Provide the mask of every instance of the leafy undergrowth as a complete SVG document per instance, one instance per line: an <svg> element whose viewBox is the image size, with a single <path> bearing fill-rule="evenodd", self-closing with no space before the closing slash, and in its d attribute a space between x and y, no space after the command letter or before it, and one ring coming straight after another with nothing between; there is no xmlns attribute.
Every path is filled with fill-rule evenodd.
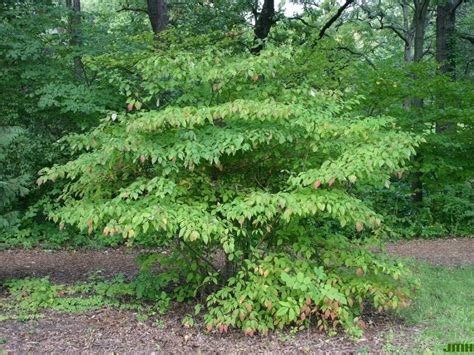
<svg viewBox="0 0 474 355"><path fill-rule="evenodd" d="M409 324L423 325L423 329L420 336L414 339L417 349L426 352L440 352L449 343L474 343L474 337L474 295L474 266L449 267L435 266L420 262L412 267L419 278L422 285L412 306L408 309L403 310L401 314L404 320Z"/></svg>
<svg viewBox="0 0 474 355"><path fill-rule="evenodd" d="M119 309L137 310L138 317L152 315L163 310L163 304L158 303L154 305L140 303L130 298L131 292L130 284L126 282L122 275L118 275L111 281L105 281L93 276L89 283L79 283L74 285L52 284L48 277L42 278L29 278L8 280L2 284L8 291L6 297L0 300L0 321L9 320L16 320L23 321L42 318L47 310L53 310L59 312L80 313L107 307L113 307Z"/></svg>

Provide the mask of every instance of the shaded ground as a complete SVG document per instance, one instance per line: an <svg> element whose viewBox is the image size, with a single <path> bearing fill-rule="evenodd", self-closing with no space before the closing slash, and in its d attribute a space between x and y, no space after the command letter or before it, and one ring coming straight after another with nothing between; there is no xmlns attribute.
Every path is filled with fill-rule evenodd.
<svg viewBox="0 0 474 355"><path fill-rule="evenodd" d="M31 277L40 277L49 276L51 280L56 283L73 283L79 281L86 281L91 272L95 272L99 270L104 277L108 278L117 274L122 273L131 277L137 273L137 267L135 263L135 258L138 253L137 251L127 251L125 248L96 251L88 250L72 251L54 250L56 251L33 250L8 250L0 251L0 282L5 279Z"/></svg>
<svg viewBox="0 0 474 355"><path fill-rule="evenodd" d="M387 252L393 255L408 258L415 258L420 261L425 261L435 265L453 266L466 265L474 265L474 238L451 238L447 239L425 240L416 240L387 244Z"/></svg>
<svg viewBox="0 0 474 355"><path fill-rule="evenodd" d="M0 352L10 353L39 352L76 352L80 351L98 353L123 352L143 352L188 353L192 352L231 353L250 351L261 353L290 353L341 352L390 352L393 347L409 348L409 340L422 330L416 326L410 326L393 317L379 316L372 317L364 337L356 342L343 335L331 337L309 330L294 335L289 331L271 334L267 337L244 337L241 332L233 331L225 335L206 333L199 324L195 328L186 329L181 324L182 317L193 310L186 306L176 306L166 315L143 322L138 321L135 311L105 308L80 314L48 312L44 318L37 321L0 321ZM105 278L121 272L132 277L137 271L133 260L138 252L129 252L124 249L103 251L84 251L72 252L60 251L20 250L0 251L0 281L11 278L50 276L53 282L72 283L87 279L89 273L99 270ZM459 238L442 240L403 242L386 246L389 253L404 257L413 257L435 264L449 265L474 264L474 239Z"/></svg>

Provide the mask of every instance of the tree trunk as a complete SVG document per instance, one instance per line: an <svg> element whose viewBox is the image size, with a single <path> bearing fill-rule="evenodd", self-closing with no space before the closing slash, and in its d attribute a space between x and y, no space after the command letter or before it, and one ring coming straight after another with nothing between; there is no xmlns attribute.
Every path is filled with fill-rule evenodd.
<svg viewBox="0 0 474 355"><path fill-rule="evenodd" d="M81 5L80 0L66 0L66 5L72 12L69 18L69 24L71 37L70 40L70 45L77 51L80 46L82 46L81 18ZM83 64L80 55L75 55L73 60L74 62L74 74L77 80L81 80L83 76Z"/></svg>
<svg viewBox="0 0 474 355"><path fill-rule="evenodd" d="M161 32L167 28L169 22L168 13L168 8L167 4L165 0L147 0L147 11L153 32L157 35Z"/></svg>
<svg viewBox="0 0 474 355"><path fill-rule="evenodd" d="M442 73L449 73L454 79L455 71L455 18L456 10L462 0L448 0L437 5L436 32L436 59L440 66L438 70Z"/></svg>
<svg viewBox="0 0 474 355"><path fill-rule="evenodd" d="M409 9L408 0L403 0L402 4L403 23L403 27L405 35L404 58L405 62L413 62L413 29L410 25L409 16Z"/></svg>
<svg viewBox="0 0 474 355"><path fill-rule="evenodd" d="M414 37L414 53L413 58L414 62L420 62L424 54L424 42L428 16L429 0L415 0L415 11L413 19ZM415 157L415 161L418 166L413 176L412 187L412 197L413 201L417 206L421 205L423 198L423 188L421 167L422 159L422 155L419 151ZM420 98L413 98L413 107L417 110L421 110L423 107L423 100Z"/></svg>
<svg viewBox="0 0 474 355"><path fill-rule="evenodd" d="M415 35L414 42L414 62L420 62L424 54L424 42L427 23L428 18L427 16L428 14L429 0L415 0L415 13L413 18Z"/></svg>
<svg viewBox="0 0 474 355"><path fill-rule="evenodd" d="M449 75L452 79L455 79L455 71L456 67L455 58L456 41L455 32L455 26L456 10L463 0L446 0L446 1L438 4L436 10L437 14L436 23L436 59L439 65L439 71L440 73ZM446 121L444 122L436 122L436 132L441 133L447 131L452 131L456 127L454 123ZM442 101L439 105L444 106Z"/></svg>
<svg viewBox="0 0 474 355"><path fill-rule="evenodd" d="M254 31L255 37L255 41L258 42L252 50L253 53L257 54L263 49L263 45L262 41L267 38L271 28L275 22L275 7L274 0L264 0L263 6L261 11L256 18L255 28Z"/></svg>

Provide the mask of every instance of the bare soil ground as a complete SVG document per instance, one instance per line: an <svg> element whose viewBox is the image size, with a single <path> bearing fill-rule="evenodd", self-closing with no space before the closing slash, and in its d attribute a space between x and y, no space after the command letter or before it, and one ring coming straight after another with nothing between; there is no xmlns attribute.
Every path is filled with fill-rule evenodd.
<svg viewBox="0 0 474 355"><path fill-rule="evenodd" d="M205 332L200 325L193 328L184 328L181 324L182 317L192 310L187 306L178 305L160 319L158 324L155 319L142 322L138 321L134 311L105 308L81 314L71 314L48 312L44 318L37 321L0 321L0 340L7 342L0 346L0 352L11 353L62 353L66 352L105 353L239 353L249 351L257 353L284 353L359 352L363 351L378 352L388 352L387 344L406 347L411 336L420 332L420 328L407 325L397 318L380 315L372 316L364 337L356 342L342 334L331 337L316 332L312 329L294 334L289 331L280 333L276 332L266 337L244 337L241 332L232 331L225 335ZM124 249L69 252L65 251L19 250L0 251L0 281L13 278L50 276L52 282L69 283L86 280L89 274L100 269L103 276L110 277L120 272L132 278L137 271L134 261L137 252L130 252ZM388 245L386 250L391 254L403 257L410 257L440 265L474 264L474 238L454 238L443 240L402 242Z"/></svg>

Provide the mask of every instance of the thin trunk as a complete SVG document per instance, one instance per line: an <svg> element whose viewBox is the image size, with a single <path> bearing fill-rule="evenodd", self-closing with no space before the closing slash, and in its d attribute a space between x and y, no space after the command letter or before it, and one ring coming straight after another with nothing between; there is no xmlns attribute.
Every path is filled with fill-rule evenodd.
<svg viewBox="0 0 474 355"><path fill-rule="evenodd" d="M415 0L415 11L413 19L414 37L414 53L413 58L414 62L420 62L424 54L424 42L428 16L429 0ZM417 206L421 205L423 198L423 186L422 179L423 175L421 171L422 157L421 153L419 151L415 158L418 167L414 174L412 184L412 195L413 201ZM413 107L420 112L423 107L423 100L420 98L413 98Z"/></svg>
<svg viewBox="0 0 474 355"><path fill-rule="evenodd" d="M153 32L157 35L161 32L167 28L169 22L168 13L168 8L167 4L165 0L147 0L147 11Z"/></svg>
<svg viewBox="0 0 474 355"><path fill-rule="evenodd" d="M69 18L70 36L71 34L70 44L76 52L82 45L81 18L81 5L80 0L66 0L66 6L72 11ZM77 80L82 80L83 76L83 65L80 54L76 54L73 59L74 65L74 74Z"/></svg>
<svg viewBox="0 0 474 355"><path fill-rule="evenodd" d="M413 61L413 26L412 28L413 22L410 23L409 16L409 9L408 0L403 0L402 4L403 24L403 33L405 34L404 39L404 61L408 63ZM405 110L409 111L410 109L412 99L410 97L406 97L403 102L403 106Z"/></svg>
<svg viewBox="0 0 474 355"><path fill-rule="evenodd" d="M421 168L422 162L422 156L420 152L417 152L417 154L414 159L415 162L418 166L416 170L413 174L412 189L412 199L416 206L419 206L423 201L423 186L422 179L423 175L420 168Z"/></svg>
<svg viewBox="0 0 474 355"><path fill-rule="evenodd" d="M403 27L405 35L404 58L405 62L413 62L413 29L410 25L409 16L409 8L408 1L404 0L402 4L403 22Z"/></svg>

